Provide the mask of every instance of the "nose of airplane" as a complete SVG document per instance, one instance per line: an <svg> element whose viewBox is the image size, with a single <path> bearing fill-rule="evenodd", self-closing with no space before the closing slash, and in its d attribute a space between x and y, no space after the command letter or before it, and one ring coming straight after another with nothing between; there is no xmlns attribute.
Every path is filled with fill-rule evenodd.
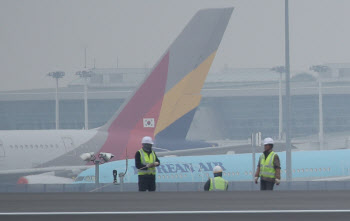
<svg viewBox="0 0 350 221"><path fill-rule="evenodd" d="M18 179L17 184L28 184L29 183L27 178L26 177L22 177Z"/></svg>

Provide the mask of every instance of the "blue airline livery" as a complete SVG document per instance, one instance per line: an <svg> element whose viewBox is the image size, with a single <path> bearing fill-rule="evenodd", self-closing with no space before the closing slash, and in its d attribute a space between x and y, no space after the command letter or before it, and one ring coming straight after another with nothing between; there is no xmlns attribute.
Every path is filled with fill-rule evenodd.
<svg viewBox="0 0 350 221"><path fill-rule="evenodd" d="M252 160L252 154L238 154L234 155L218 155L196 156L174 157L160 157L161 164L157 169L157 182L204 182L210 177L212 177L212 171L214 166L218 165L223 168L223 178L229 181L248 181L253 179ZM324 151L297 151L292 153L292 168L293 179L298 180L314 180L328 178L346 177L350 175L350 150L326 150ZM113 169L119 172L125 172L126 164L125 160L111 162L100 165L100 183L113 183ZM74 183L93 183L95 180L95 168L90 168L79 174ZM128 162L127 172L124 181L126 183L136 183L138 180L137 170L133 159ZM285 152L278 152L282 168L282 180L286 172L285 167ZM256 165L258 162L260 154L256 154Z"/></svg>

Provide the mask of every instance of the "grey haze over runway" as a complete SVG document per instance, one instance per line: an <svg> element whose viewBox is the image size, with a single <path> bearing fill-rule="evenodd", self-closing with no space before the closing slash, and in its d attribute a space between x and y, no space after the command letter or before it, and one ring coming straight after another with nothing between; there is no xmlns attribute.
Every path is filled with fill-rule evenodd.
<svg viewBox="0 0 350 221"><path fill-rule="evenodd" d="M234 6L235 8L211 71L216 71L227 65L234 68L245 67L270 67L284 64L284 1L278 0L175 0L76 0L72 1L36 0L0 0L0 91L39 88L54 88L54 81L44 75L51 71L62 70L66 72L66 76L61 82L62 87L77 77L74 73L84 67L84 48L87 48L87 68L93 67L95 58L97 67L117 67L117 60L120 67L151 67L163 52L197 11L204 8ZM310 65L332 62L350 62L350 24L350 0L292 0L290 4L290 28L291 66L292 70L307 70Z"/></svg>

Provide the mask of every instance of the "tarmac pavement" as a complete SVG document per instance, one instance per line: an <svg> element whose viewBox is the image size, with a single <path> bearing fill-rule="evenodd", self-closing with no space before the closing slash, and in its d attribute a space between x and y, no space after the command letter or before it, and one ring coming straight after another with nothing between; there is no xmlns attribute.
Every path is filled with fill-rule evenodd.
<svg viewBox="0 0 350 221"><path fill-rule="evenodd" d="M344 220L350 220L350 191L289 191L259 192L168 192L140 193L136 192L112 193L9 193L0 195L0 220L85 220L108 219L131 220L148 220L153 219L170 221L171 220L207 220L222 219L249 220L264 220L279 219L284 220Z"/></svg>

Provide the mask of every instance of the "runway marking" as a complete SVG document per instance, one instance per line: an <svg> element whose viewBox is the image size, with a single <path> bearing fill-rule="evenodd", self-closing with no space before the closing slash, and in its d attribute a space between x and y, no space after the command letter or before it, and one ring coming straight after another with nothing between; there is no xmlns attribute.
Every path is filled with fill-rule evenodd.
<svg viewBox="0 0 350 221"><path fill-rule="evenodd" d="M100 187L94 189L88 192L94 192L105 187L115 184L113 183L109 183L111 184L106 184Z"/></svg>
<svg viewBox="0 0 350 221"><path fill-rule="evenodd" d="M17 216L38 215L42 215L46 216L51 215L152 215L173 214L171 215L178 214L266 214L273 213L271 214L286 213L350 213L350 210L227 210L223 211L136 211L114 212L17 212L19 213L11 212L4 212L0 213L0 216Z"/></svg>

